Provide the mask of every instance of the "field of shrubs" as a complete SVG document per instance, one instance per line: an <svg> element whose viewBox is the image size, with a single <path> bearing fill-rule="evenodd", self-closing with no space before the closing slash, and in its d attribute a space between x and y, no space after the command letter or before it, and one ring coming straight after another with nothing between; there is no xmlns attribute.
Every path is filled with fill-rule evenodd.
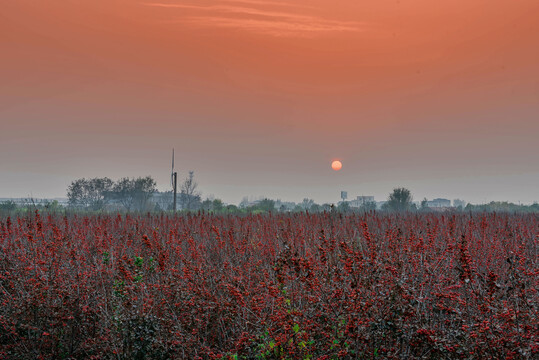
<svg viewBox="0 0 539 360"><path fill-rule="evenodd" d="M539 268L538 264L539 216L486 213L433 214L429 213L380 214L299 213L236 216L201 213L181 215L53 215L34 213L16 217L0 216L0 358L13 359L492 359L539 359Z"/></svg>

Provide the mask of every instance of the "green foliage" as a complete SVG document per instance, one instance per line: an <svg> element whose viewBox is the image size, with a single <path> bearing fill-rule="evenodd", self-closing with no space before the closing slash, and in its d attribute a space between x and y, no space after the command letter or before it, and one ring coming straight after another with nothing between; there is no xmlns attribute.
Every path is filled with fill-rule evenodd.
<svg viewBox="0 0 539 360"><path fill-rule="evenodd" d="M282 346L277 346L275 340L270 336L268 331L266 330L263 335L259 336L257 348L258 348L258 353L255 359L269 359L280 358L284 353Z"/></svg>
<svg viewBox="0 0 539 360"><path fill-rule="evenodd" d="M134 283L138 283L142 281L143 277L144 270L143 267L144 263L144 259L142 257L136 256L134 257L135 275L133 278Z"/></svg>
<svg viewBox="0 0 539 360"><path fill-rule="evenodd" d="M120 298L124 298L126 295L126 285L124 281L118 281L120 280L116 281L115 281L113 285L113 295L116 297Z"/></svg>
<svg viewBox="0 0 539 360"><path fill-rule="evenodd" d="M143 265L144 261L142 257L135 256L134 261L135 259L134 263L136 267L141 268Z"/></svg>

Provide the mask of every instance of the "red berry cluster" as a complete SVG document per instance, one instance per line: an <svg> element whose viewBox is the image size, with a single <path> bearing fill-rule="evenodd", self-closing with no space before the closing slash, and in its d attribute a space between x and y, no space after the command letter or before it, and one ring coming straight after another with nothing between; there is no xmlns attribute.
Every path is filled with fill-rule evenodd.
<svg viewBox="0 0 539 360"><path fill-rule="evenodd" d="M302 213L235 216L200 213L179 216L163 215L56 215L37 212L15 218L0 217L0 358L13 359L356 359L368 358L451 359L490 358L523 359L539 358L539 269L538 262L539 218L535 215L485 214L375 214Z"/></svg>

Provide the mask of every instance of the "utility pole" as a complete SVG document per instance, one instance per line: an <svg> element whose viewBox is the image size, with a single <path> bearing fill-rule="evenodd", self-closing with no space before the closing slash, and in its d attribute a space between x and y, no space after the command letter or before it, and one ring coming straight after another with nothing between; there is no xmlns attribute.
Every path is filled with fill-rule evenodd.
<svg viewBox="0 0 539 360"><path fill-rule="evenodd" d="M173 190L174 194L173 203L173 210L175 214L177 210L177 172L173 172Z"/></svg>
<svg viewBox="0 0 539 360"><path fill-rule="evenodd" d="M172 161L171 180L173 188L173 210L175 214L177 210L177 172L174 171L174 149L173 147L172 157Z"/></svg>

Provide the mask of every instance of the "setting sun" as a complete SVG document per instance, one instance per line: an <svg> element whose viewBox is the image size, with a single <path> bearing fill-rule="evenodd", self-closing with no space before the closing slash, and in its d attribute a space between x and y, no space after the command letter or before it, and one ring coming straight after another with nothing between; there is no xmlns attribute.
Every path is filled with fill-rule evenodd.
<svg viewBox="0 0 539 360"><path fill-rule="evenodd" d="M515 358L539 360L538 304L539 176L539 0L0 0L0 260L0 353L11 359L108 357L129 358L237 358L423 358Z"/></svg>
<svg viewBox="0 0 539 360"><path fill-rule="evenodd" d="M342 164L341 161L337 160L336 160L332 162L331 166L333 170L338 171L342 168Z"/></svg>

